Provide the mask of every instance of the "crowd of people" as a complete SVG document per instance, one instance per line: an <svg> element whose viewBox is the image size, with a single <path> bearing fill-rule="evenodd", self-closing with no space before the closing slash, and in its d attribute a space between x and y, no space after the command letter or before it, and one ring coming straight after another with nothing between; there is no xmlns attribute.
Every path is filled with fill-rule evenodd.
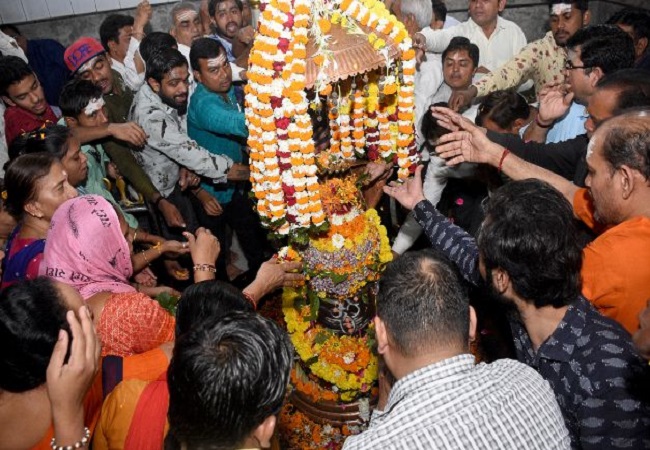
<svg viewBox="0 0 650 450"><path fill-rule="evenodd" d="M0 448L193 449L278 448L276 425L287 391L294 352L286 331L256 310L278 288L305 284L300 263L279 262L251 202L243 95L255 29L249 0L180 1L172 6L169 31L151 30L152 5L143 0L133 14L106 15L95 36L82 36L65 46L51 39L29 40L16 25L0 24L0 161L3 183L0 216L0 238L4 246L0 296ZM468 20L451 18L443 0L385 0L390 12L405 24L416 50L415 125L422 163L406 183L392 182L390 165L367 165L374 197L373 203L400 205L406 213L398 228L388 222L394 258L377 284L375 328L377 352L383 362L379 380L379 398L366 431L346 439L343 449L390 448L560 449L569 448L650 448L650 11L625 7L603 23L594 23L588 0L547 0L549 32L530 43L519 25L500 16L507 0L468 0ZM507 358L479 356L473 343L493 331L480 314L486 307L503 316Z"/></svg>

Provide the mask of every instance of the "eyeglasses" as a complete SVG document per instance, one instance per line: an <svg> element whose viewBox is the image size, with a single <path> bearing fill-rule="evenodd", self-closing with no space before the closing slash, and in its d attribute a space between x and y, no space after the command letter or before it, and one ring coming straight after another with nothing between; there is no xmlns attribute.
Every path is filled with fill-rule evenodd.
<svg viewBox="0 0 650 450"><path fill-rule="evenodd" d="M565 70L584 69L589 69L593 67L591 66L574 66L572 62L569 60L567 60L564 66Z"/></svg>

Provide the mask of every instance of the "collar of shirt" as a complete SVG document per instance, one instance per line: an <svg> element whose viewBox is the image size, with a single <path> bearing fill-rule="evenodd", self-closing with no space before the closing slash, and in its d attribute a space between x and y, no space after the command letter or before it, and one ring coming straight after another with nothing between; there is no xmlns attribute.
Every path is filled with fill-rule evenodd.
<svg viewBox="0 0 650 450"><path fill-rule="evenodd" d="M506 28L504 23L504 19L502 19L499 15L497 18L497 23L494 31L491 35L489 39L496 35L497 34L499 30L505 30ZM467 21L471 26L473 28L477 31L480 31L485 37L485 33L484 33L482 28L470 17Z"/></svg>
<svg viewBox="0 0 650 450"><path fill-rule="evenodd" d="M396 382L390 392L386 407L382 413L376 416L379 418L384 415L389 414L394 407L407 396L424 386L430 389L430 384L440 380L447 382L449 378L454 377L463 376L475 366L474 356L470 354L462 354L427 366L417 370L407 375Z"/></svg>
<svg viewBox="0 0 650 450"><path fill-rule="evenodd" d="M208 97L219 104L221 108L235 111L242 112L236 98L235 93L234 85L232 85L227 93L228 101L225 100L222 94L209 91L207 87L201 83L197 83L197 87L194 96L198 98L201 97Z"/></svg>
<svg viewBox="0 0 650 450"><path fill-rule="evenodd" d="M154 107L161 110L166 114L173 117L176 121L182 118L181 117L176 109L164 103L157 93L154 92L148 84L142 85L143 94L146 99L148 104Z"/></svg>
<svg viewBox="0 0 650 450"><path fill-rule="evenodd" d="M589 303L580 295L568 308L562 320L556 329L546 341L541 345L536 353L533 350L531 341L523 325L519 324L521 327L521 337L528 353L533 358L533 366L537 368L540 359L552 360L567 363L571 361L573 352L575 348L575 341L581 337L587 323L586 318L589 307Z"/></svg>

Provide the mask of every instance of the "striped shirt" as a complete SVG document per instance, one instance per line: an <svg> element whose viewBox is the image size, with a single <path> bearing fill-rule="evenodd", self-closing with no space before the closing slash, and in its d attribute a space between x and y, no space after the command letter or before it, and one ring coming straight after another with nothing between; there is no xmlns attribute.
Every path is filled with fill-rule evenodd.
<svg viewBox="0 0 650 450"><path fill-rule="evenodd" d="M525 365L513 360L503 359L490 364L481 363L475 366L473 355L462 354L425 367L409 374L396 382L390 393L385 411L374 411L368 430L357 436L348 437L344 445L343 450L384 449L525 449L570 449L570 439L559 408L550 386L537 372Z"/></svg>

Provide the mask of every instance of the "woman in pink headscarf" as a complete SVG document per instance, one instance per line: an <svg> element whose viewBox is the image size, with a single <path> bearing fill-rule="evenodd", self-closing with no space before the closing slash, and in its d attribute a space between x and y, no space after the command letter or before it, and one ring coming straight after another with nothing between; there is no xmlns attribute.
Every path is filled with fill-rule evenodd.
<svg viewBox="0 0 650 450"><path fill-rule="evenodd" d="M124 356L147 351L173 339L175 319L155 301L133 288L128 281L133 271L131 259L131 244L128 239L129 228L125 221L119 217L112 205L102 197L87 195L68 200L60 206L52 217L44 251L41 273L76 288L87 303L93 313L96 327L102 342L102 354ZM208 235L207 245L190 245L193 262L199 266L213 265L219 248L217 239ZM194 237L187 232L187 238L194 242Z"/></svg>

